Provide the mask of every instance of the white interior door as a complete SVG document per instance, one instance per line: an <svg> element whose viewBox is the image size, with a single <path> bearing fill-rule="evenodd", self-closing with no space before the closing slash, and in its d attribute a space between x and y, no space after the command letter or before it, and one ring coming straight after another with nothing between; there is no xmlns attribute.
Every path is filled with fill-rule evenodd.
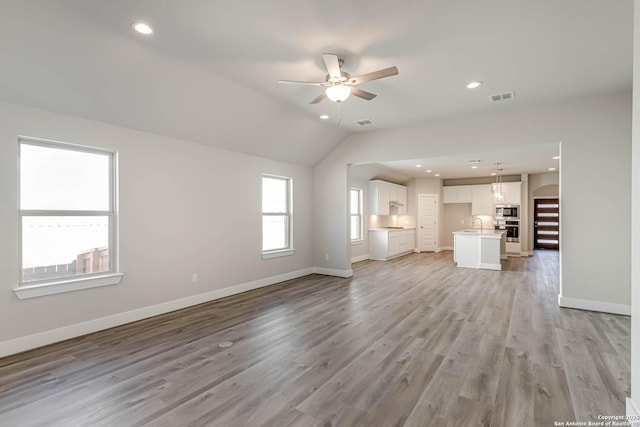
<svg viewBox="0 0 640 427"><path fill-rule="evenodd" d="M438 217L438 212L437 195L433 194L418 194L418 231L417 235L418 239L418 250L421 252L436 251L437 247Z"/></svg>

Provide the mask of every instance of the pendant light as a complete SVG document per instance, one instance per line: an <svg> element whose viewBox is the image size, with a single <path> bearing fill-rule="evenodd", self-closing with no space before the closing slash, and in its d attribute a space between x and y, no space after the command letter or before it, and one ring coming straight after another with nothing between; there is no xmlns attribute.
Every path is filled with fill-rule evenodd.
<svg viewBox="0 0 640 427"><path fill-rule="evenodd" d="M500 201L504 199L504 195L502 183L502 179L501 172L503 169L499 168L500 164L500 163L496 162L496 181L494 185L493 186L493 194L494 200Z"/></svg>

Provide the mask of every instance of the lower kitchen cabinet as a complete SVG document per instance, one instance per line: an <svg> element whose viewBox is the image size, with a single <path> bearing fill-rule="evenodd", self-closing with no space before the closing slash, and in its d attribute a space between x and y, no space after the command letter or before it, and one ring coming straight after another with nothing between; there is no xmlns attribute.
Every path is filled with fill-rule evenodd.
<svg viewBox="0 0 640 427"><path fill-rule="evenodd" d="M384 261L402 255L413 252L415 248L415 229L376 229L374 230L369 230L369 253L370 259Z"/></svg>

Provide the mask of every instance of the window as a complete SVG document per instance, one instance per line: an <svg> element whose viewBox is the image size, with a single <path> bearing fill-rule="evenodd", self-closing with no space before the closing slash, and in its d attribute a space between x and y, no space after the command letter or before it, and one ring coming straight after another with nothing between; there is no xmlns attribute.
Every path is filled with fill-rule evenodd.
<svg viewBox="0 0 640 427"><path fill-rule="evenodd" d="M63 143L40 140L21 138L19 142L20 170L19 176L20 188L19 220L20 244L20 285L16 292L20 298L43 295L117 283L121 275L117 273L116 234L117 224L115 190L115 154L109 151ZM55 290L42 290L44 284L56 285L73 283L77 285ZM21 293L20 288L30 288L41 290ZM112 279L104 279L111 275Z"/></svg>
<svg viewBox="0 0 640 427"><path fill-rule="evenodd" d="M350 217L351 239L352 241L356 241L363 240L363 224L362 201L362 189L352 188L350 192Z"/></svg>
<svg viewBox="0 0 640 427"><path fill-rule="evenodd" d="M264 259L276 256L289 255L293 253L292 242L292 199L291 195L292 191L292 182L291 178L282 177L267 175L263 175L262 180L262 250Z"/></svg>

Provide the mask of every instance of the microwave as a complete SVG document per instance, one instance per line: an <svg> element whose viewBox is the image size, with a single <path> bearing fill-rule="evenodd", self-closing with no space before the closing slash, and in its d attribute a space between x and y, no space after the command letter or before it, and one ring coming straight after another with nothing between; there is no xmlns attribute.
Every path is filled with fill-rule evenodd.
<svg viewBox="0 0 640 427"><path fill-rule="evenodd" d="M516 205L495 205L495 218L508 218L519 219L519 214L520 206Z"/></svg>

